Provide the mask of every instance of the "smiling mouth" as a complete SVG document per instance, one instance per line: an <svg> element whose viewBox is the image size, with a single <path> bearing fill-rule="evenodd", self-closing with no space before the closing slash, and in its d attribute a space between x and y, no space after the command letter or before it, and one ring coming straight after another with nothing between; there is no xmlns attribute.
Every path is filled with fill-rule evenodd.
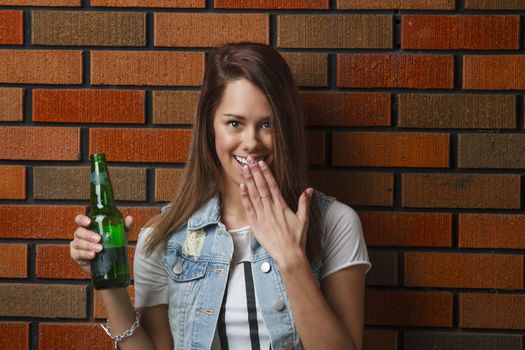
<svg viewBox="0 0 525 350"><path fill-rule="evenodd" d="M247 157L243 157L235 155L233 156L236 160L241 166L248 165L248 162ZM261 157L255 157L256 161L264 160L266 158L263 156Z"/></svg>

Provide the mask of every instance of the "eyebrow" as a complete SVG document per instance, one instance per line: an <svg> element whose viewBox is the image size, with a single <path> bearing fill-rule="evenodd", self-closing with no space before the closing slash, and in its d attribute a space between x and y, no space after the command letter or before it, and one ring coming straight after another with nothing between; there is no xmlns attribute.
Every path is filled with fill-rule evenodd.
<svg viewBox="0 0 525 350"><path fill-rule="evenodd" d="M245 120L246 118L244 116L232 113L223 113L223 116L232 117L239 118L237 119ZM265 116L260 119L269 119L272 117L270 116Z"/></svg>

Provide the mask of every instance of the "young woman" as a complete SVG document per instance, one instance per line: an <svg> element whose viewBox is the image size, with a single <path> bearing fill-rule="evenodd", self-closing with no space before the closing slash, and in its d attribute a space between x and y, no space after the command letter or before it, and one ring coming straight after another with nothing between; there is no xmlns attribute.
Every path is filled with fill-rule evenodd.
<svg viewBox="0 0 525 350"><path fill-rule="evenodd" d="M121 349L345 349L361 349L363 331L364 277L370 266L358 216L351 208L307 186L307 170L304 143L304 127L301 98L290 71L283 58L269 46L251 43L224 45L214 50L208 58L188 160L182 182L173 201L148 223L139 235L134 261L135 310L125 289L101 290L111 333L117 335L133 333L118 344ZM86 230L90 219L80 214L75 220L79 226L70 245L71 256L84 270L89 271L89 262L102 247L98 243L98 235ZM131 229L132 219L127 217L126 224Z"/></svg>

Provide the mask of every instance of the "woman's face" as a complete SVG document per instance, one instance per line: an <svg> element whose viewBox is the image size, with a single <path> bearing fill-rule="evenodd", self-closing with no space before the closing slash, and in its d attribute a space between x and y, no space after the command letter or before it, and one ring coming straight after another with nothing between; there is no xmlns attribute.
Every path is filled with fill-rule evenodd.
<svg viewBox="0 0 525 350"><path fill-rule="evenodd" d="M242 166L247 163L247 157L251 156L257 160L264 160L269 166L272 162L272 126L270 122L272 112L270 104L262 91L246 79L231 81L226 87L221 102L217 108L214 117L215 148L221 165L222 181L226 191L233 190L234 185L237 191L242 180Z"/></svg>

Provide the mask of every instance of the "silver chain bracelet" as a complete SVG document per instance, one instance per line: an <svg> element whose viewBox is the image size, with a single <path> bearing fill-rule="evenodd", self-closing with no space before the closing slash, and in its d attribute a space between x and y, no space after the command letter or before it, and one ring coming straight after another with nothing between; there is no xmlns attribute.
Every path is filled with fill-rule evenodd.
<svg viewBox="0 0 525 350"><path fill-rule="evenodd" d="M115 336L111 333L108 320L107 319L105 323L106 324L102 323L100 325L106 333L112 340L114 343L114 349L118 349L118 343L124 340L133 335L134 331L139 327L140 321L140 317L139 313L135 310L136 316L136 317L133 323L130 328L125 331L122 335L117 335Z"/></svg>

